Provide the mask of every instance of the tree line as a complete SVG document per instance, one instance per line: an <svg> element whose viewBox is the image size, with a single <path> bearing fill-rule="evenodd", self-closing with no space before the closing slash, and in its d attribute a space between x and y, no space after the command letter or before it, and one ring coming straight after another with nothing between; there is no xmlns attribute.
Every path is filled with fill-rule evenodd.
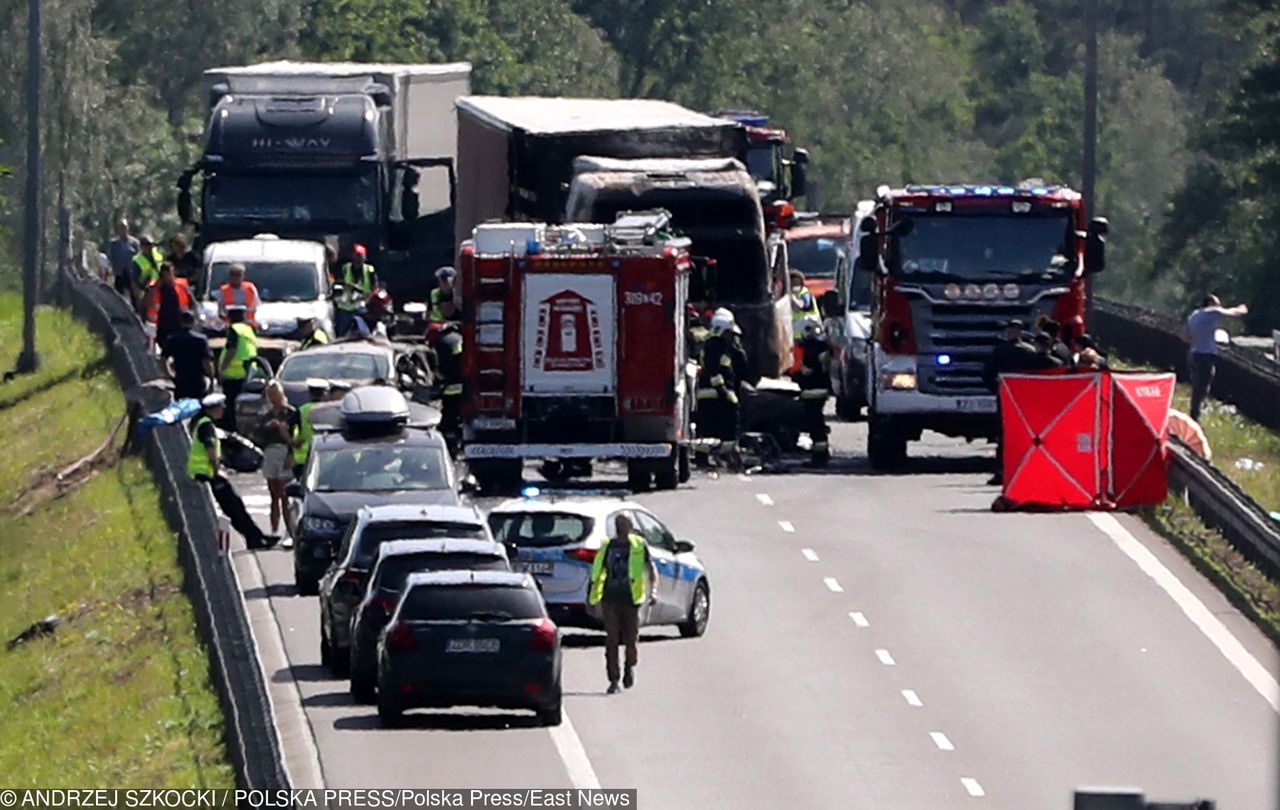
<svg viewBox="0 0 1280 810"><path fill-rule="evenodd" d="M1083 97L1083 0L343 0L179 0L160 4L131 0L43 0L45 68L44 150L50 211L61 189L83 231L105 238L116 215L125 214L147 230L174 231L174 180L199 153L204 111L203 69L273 58L378 61L471 61L475 93L665 97L696 109L751 108L762 110L812 154L813 200L827 211L849 210L881 183L1044 180L1079 186ZM1100 26L1100 131L1097 211L1113 221L1112 263L1099 288L1115 297L1181 312L1208 290L1253 303L1250 327L1264 330L1280 323L1280 296L1271 296L1270 258L1280 254L1280 160L1280 11L1271 0L1097 0ZM21 218L24 48L0 50L0 69L13 80L0 84L0 163L15 166L13 176L0 178L0 238L16 258ZM0 0L0 25L11 44L24 42L26 0ZM0 282L16 284L16 260L0 271Z"/></svg>

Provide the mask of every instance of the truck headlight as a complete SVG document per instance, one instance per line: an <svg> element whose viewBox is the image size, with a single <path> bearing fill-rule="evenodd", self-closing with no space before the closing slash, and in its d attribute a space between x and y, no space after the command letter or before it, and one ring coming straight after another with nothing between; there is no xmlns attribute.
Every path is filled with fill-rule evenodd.
<svg viewBox="0 0 1280 810"><path fill-rule="evenodd" d="M906 372L900 371L896 372L886 371L882 371L880 377L880 386L882 389L905 390L914 390L917 386L917 375L912 372Z"/></svg>
<svg viewBox="0 0 1280 810"><path fill-rule="evenodd" d="M302 526L305 531L322 534L330 534L337 533L339 529L338 523L333 519L308 516L303 518L302 522Z"/></svg>

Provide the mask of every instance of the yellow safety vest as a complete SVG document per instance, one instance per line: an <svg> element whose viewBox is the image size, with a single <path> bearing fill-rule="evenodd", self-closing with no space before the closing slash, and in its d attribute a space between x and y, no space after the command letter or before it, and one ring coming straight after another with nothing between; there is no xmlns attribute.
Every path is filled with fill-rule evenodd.
<svg viewBox="0 0 1280 810"><path fill-rule="evenodd" d="M154 281L158 281L160 265L163 261L163 256L157 248L153 247L148 255L140 251L132 261L137 264L141 286L145 287Z"/></svg>
<svg viewBox="0 0 1280 810"><path fill-rule="evenodd" d="M354 271L355 269L351 263L344 264L341 270L342 276L342 281L345 285L359 287L367 297L372 294L375 269L372 265L366 262L363 266L360 278L357 282ZM354 311L356 307L349 294L345 293L336 302L337 307L345 311Z"/></svg>
<svg viewBox="0 0 1280 810"><path fill-rule="evenodd" d="M628 537L630 548L628 567L633 603L638 606L644 604L646 596L645 577L646 573L645 558L646 543L638 533L631 533ZM602 602L607 573L603 566L611 538L605 538L593 561L591 573L591 587L589 597L589 604L596 605Z"/></svg>
<svg viewBox="0 0 1280 810"><path fill-rule="evenodd" d="M212 423L212 419L206 414L202 413L192 422L191 437L191 442L187 466L187 473L192 479L199 476L212 478L216 472L209 456L208 447L198 440L198 431L203 423ZM215 450L220 454L220 442L215 433Z"/></svg>
<svg viewBox="0 0 1280 810"><path fill-rule="evenodd" d="M244 379L247 375L247 361L257 357L258 353L256 334L250 325L242 323L231 324L231 329L235 331L238 337L236 345L236 352L231 361L223 371L222 376L226 379ZM227 349L223 348L224 355Z"/></svg>
<svg viewBox="0 0 1280 810"><path fill-rule="evenodd" d="M322 345L330 343L329 337L323 329L316 327L311 334L301 342L300 349L306 349L316 345Z"/></svg>
<svg viewBox="0 0 1280 810"><path fill-rule="evenodd" d="M303 464L307 461L314 434L314 428L310 419L310 413L314 403L308 402L302 404L299 408L299 424L295 432L295 438L300 440L300 444L293 449L293 459L295 464Z"/></svg>

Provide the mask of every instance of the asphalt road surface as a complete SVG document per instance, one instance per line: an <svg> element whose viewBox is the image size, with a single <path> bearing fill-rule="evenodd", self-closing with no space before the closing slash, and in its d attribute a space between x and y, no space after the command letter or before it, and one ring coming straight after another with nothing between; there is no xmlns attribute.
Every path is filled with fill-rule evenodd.
<svg viewBox="0 0 1280 810"><path fill-rule="evenodd" d="M564 677L566 725L553 730L537 727L531 715L471 710L412 713L407 729L381 730L373 708L351 703L346 682L333 679L319 665L317 599L293 595L289 551L237 552L236 565L250 606L295 784L322 779L326 787L637 787L644 808L1010 808L1070 808L1073 790L1084 785L1137 786L1152 800L1216 799L1219 810L1280 808L1280 659L1277 650L1171 548L1130 515L991 514L986 450L938 437L914 446L907 475L873 476L864 462L864 427L837 423L832 434L837 458L829 470L778 475L698 475L679 491L639 496L683 539L693 540L710 570L713 608L708 634L684 641L672 630L645 632L635 689L606 697L600 635L567 630ZM266 491L258 477L236 480L265 525Z"/></svg>

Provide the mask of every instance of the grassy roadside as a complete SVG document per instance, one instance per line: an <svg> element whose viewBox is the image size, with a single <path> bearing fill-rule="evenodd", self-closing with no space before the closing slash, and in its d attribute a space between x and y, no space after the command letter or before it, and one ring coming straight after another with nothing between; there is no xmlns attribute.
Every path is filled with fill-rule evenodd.
<svg viewBox="0 0 1280 810"><path fill-rule="evenodd" d="M97 449L124 412L124 399L106 362L104 346L64 311L40 311L38 345L44 362L39 373L0 386L0 511L0 640L8 640L45 615L58 614L62 621L53 637L34 639L9 652L0 646L0 703L6 710L0 729L0 783L7 786L234 787L234 777L223 746L223 718L209 681L207 657L196 635L192 608L180 589L182 579L174 539L159 510L159 496L143 463L135 457L100 467L80 485L59 494L49 483L51 474ZM0 343L15 354L20 344L20 302L16 296L0 294Z"/></svg>

